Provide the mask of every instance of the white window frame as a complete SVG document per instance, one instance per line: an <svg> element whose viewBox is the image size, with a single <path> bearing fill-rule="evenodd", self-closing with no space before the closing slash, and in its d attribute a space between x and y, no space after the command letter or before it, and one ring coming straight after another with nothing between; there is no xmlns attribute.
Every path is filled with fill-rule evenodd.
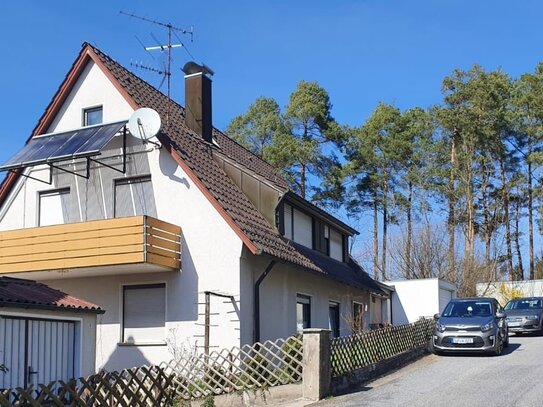
<svg viewBox="0 0 543 407"><path fill-rule="evenodd" d="M113 217L117 218L118 216L116 208L117 206L117 185L122 185L126 184L130 185L132 202L133 211L134 215L129 216L140 216L135 214L136 210L135 209L134 193L132 185L136 183L150 182L152 190L154 196L154 191L152 179L152 175L136 175L134 176L119 178L113 180ZM156 207L156 200L155 205Z"/></svg>
<svg viewBox="0 0 543 407"><path fill-rule="evenodd" d="M69 187L59 188L50 190L38 191L38 200L36 218L36 225L39 227L43 226L41 217L42 218L41 214L42 208L42 197L45 196L58 194L59 196L64 195L68 195L72 192ZM58 224L64 224L64 218L63 222ZM47 226L53 226L51 225L44 225Z"/></svg>
<svg viewBox="0 0 543 407"><path fill-rule="evenodd" d="M103 105L96 105L98 106L87 107L82 109L82 125L83 127L102 124L104 121L103 112L104 114ZM100 111L102 116L102 119L100 123L88 124L88 114L92 112L98 112L96 111Z"/></svg>
<svg viewBox="0 0 543 407"><path fill-rule="evenodd" d="M329 325L330 325L330 309L332 308L336 308L337 310L337 336L334 335L334 331L332 326L330 326L329 327L331 332L331 336L333 337L337 337L341 336L341 304L339 301L329 300L328 304L329 314Z"/></svg>
<svg viewBox="0 0 543 407"><path fill-rule="evenodd" d="M312 305L312 296L304 293L298 293L300 292L296 293L296 306L295 310L296 322L296 332L301 333L301 332L298 328L298 319L297 314L298 308L298 304L302 304L310 306L309 307L309 315L308 328L312 328L312 316L313 312ZM307 300L307 303L301 302L303 301L299 301L299 299L303 300ZM302 332L304 328L302 328Z"/></svg>
<svg viewBox="0 0 543 407"><path fill-rule="evenodd" d="M126 284L121 284L119 297L120 299L119 307L120 323L120 335L118 345L123 346L167 346L166 338L168 317L168 284L164 281L153 281L151 282L142 282ZM164 339L161 341L139 343L137 342L127 342L124 337L124 323L125 311L124 294L126 288L135 287L139 287L140 289L147 288L158 287L160 286L164 287Z"/></svg>

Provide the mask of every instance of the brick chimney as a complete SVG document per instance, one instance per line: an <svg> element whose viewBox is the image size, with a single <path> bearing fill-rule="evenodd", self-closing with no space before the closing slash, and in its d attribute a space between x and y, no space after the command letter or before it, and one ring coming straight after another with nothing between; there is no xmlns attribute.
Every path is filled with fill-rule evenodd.
<svg viewBox="0 0 543 407"><path fill-rule="evenodd" d="M212 143L212 82L209 76L213 75L213 71L205 65L200 65L193 62L187 62L182 69L185 74L185 121L187 126L203 138L207 142Z"/></svg>

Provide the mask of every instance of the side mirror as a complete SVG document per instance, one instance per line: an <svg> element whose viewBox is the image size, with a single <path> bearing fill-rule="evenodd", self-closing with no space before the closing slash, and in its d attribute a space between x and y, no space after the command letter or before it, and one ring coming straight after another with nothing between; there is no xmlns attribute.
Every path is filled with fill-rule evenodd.
<svg viewBox="0 0 543 407"><path fill-rule="evenodd" d="M497 312L496 314L496 318L501 319L505 318L506 316L506 314L502 312Z"/></svg>
<svg viewBox="0 0 543 407"><path fill-rule="evenodd" d="M435 315L434 313L433 319L437 321L439 319L441 315L440 313L436 313Z"/></svg>

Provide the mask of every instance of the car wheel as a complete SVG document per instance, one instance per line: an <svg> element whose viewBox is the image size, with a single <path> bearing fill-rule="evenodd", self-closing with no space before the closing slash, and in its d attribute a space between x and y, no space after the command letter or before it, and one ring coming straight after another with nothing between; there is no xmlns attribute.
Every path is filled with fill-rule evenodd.
<svg viewBox="0 0 543 407"><path fill-rule="evenodd" d="M503 343L503 347L508 347L509 345L509 335L506 331L505 338L505 339Z"/></svg>
<svg viewBox="0 0 543 407"><path fill-rule="evenodd" d="M496 342L495 349L494 347L493 354L495 356L500 356L503 350L504 343L502 339L497 339Z"/></svg>
<svg viewBox="0 0 543 407"><path fill-rule="evenodd" d="M433 353L435 355L442 355L442 352L440 351L434 346L433 341L432 342L430 346L431 346L431 353Z"/></svg>

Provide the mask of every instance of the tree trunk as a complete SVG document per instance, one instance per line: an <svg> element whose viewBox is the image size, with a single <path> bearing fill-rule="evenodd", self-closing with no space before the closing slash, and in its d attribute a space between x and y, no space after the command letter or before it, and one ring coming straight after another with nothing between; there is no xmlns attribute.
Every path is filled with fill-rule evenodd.
<svg viewBox="0 0 543 407"><path fill-rule="evenodd" d="M481 186L482 204L483 217L484 221L483 230L483 237L485 248L484 256L485 264L488 266L490 263L490 249L492 230L491 222L490 217L487 190L488 192L488 174L485 169L483 177Z"/></svg>
<svg viewBox="0 0 543 407"><path fill-rule="evenodd" d="M373 269L374 279L377 280L379 279L379 275L378 258L379 254L378 235L378 199L376 190L374 190L373 203L373 224L374 228L373 229Z"/></svg>
<svg viewBox="0 0 543 407"><path fill-rule="evenodd" d="M521 212L521 204L520 197L519 195L515 201L515 210L516 208L515 217L515 244L518 266L520 280L524 279L524 272L523 263L520 244L520 232L519 227Z"/></svg>
<svg viewBox="0 0 543 407"><path fill-rule="evenodd" d="M532 165L530 161L530 156L528 156L528 206L529 228L529 279L532 280L535 278L535 272L534 251L533 210L533 178ZM529 154L531 154L531 146L530 148Z"/></svg>
<svg viewBox="0 0 543 407"><path fill-rule="evenodd" d="M455 177L454 173L456 164L456 146L455 135L453 135L451 146L451 167L448 188L448 217L447 221L448 231L448 258L449 278L454 275L455 269L455 194Z"/></svg>
<svg viewBox="0 0 543 407"><path fill-rule="evenodd" d="M513 276L514 271L513 266L512 243L511 232L509 204L509 193L507 183L503 158L500 161L500 173L502 185L502 196L504 211L504 221L506 230L505 237L506 241L507 259L507 268L512 280L518 279L518 276Z"/></svg>
<svg viewBox="0 0 543 407"><path fill-rule="evenodd" d="M465 237L465 258L468 263L470 268L473 266L475 257L474 251L475 243L475 211L474 200L473 181L472 177L473 175L472 171L471 164L468 164L467 170L466 197L467 213L467 217Z"/></svg>
<svg viewBox="0 0 543 407"><path fill-rule="evenodd" d="M409 181L408 186L408 192L407 215L407 230L406 253L405 252L406 260L406 266L408 278L412 278L413 274L412 265L412 212L413 190L413 183Z"/></svg>
<svg viewBox="0 0 543 407"><path fill-rule="evenodd" d="M382 231L382 249L381 258L382 256L381 265L381 269L382 281L385 281L387 277L386 261L387 251L387 237L388 215L388 209L387 205L388 197L388 184L386 180L385 180L383 192L383 200L382 204L383 210L383 215L382 222L383 220Z"/></svg>
<svg viewBox="0 0 543 407"><path fill-rule="evenodd" d="M306 196L306 166L303 164L301 164L300 169L300 193L303 199L304 198L305 200Z"/></svg>

